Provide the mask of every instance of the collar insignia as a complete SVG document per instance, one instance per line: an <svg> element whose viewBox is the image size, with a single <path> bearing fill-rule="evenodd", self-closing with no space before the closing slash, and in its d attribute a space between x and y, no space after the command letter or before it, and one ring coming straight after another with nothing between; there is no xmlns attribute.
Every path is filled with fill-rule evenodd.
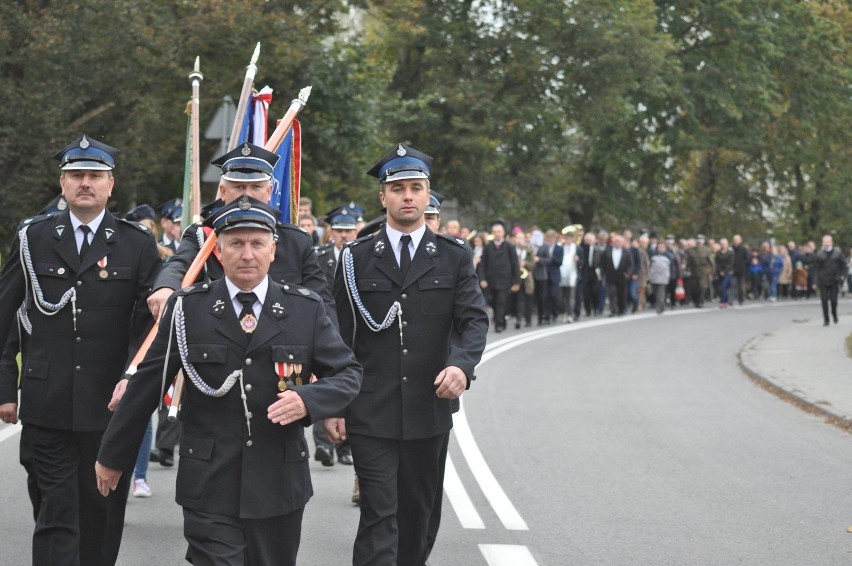
<svg viewBox="0 0 852 566"><path fill-rule="evenodd" d="M375 243L374 248L374 255L378 256L382 255L385 249L385 244L383 240L379 240Z"/></svg>
<svg viewBox="0 0 852 566"><path fill-rule="evenodd" d="M224 311L226 304L220 299L214 303L213 308L213 312L216 314L221 315Z"/></svg>
<svg viewBox="0 0 852 566"><path fill-rule="evenodd" d="M279 318L285 315L285 310L283 306L279 302L275 302L271 307L272 314L277 318Z"/></svg>
<svg viewBox="0 0 852 566"><path fill-rule="evenodd" d="M111 240L114 234L114 230L110 228L106 228L105 230L106 240L109 241Z"/></svg>
<svg viewBox="0 0 852 566"><path fill-rule="evenodd" d="M65 227L64 225L57 225L55 229L57 236L59 236L61 237L64 231ZM29 220L31 219L26 219Z"/></svg>
<svg viewBox="0 0 852 566"><path fill-rule="evenodd" d="M436 254L437 253L437 249L434 243L432 242L428 242L425 247L425 252L426 250L427 255L432 256Z"/></svg>

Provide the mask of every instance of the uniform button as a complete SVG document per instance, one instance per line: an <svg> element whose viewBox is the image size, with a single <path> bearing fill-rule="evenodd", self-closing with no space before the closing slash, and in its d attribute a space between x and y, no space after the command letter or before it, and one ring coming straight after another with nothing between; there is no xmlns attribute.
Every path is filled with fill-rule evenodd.
<svg viewBox="0 0 852 566"><path fill-rule="evenodd" d="M376 283L372 283L372 287L375 288L377 287L377 284Z"/></svg>
<svg viewBox="0 0 852 566"><path fill-rule="evenodd" d="M253 416L253 413L252 412L248 412L247 416L250 420Z"/></svg>
<svg viewBox="0 0 852 566"><path fill-rule="evenodd" d="M247 448L248 447L251 447L253 445L253 441L252 440L248 440L246 443Z"/></svg>
<svg viewBox="0 0 852 566"><path fill-rule="evenodd" d="M246 384L244 389L246 390L244 391L250 392L252 389L252 385L250 384Z"/></svg>
<svg viewBox="0 0 852 566"><path fill-rule="evenodd" d="M292 355L288 355L288 359L293 360L294 358L295 357L291 354Z"/></svg>
<svg viewBox="0 0 852 566"><path fill-rule="evenodd" d="M437 284L435 285L439 284L439 280L435 279L437 280L434 280L434 284Z"/></svg>
<svg viewBox="0 0 852 566"><path fill-rule="evenodd" d="M407 299L407 294L403 293L401 296L401 297L403 300Z"/></svg>
<svg viewBox="0 0 852 566"><path fill-rule="evenodd" d="M188 452L190 455L194 453L194 451L191 447L188 451Z"/></svg>
<svg viewBox="0 0 852 566"><path fill-rule="evenodd" d="M402 379L403 382L406 383L407 383L407 376L404 376Z"/></svg>
<svg viewBox="0 0 852 566"><path fill-rule="evenodd" d="M403 355L407 355L408 354L408 350L407 349L403 349L402 352Z"/></svg>
<svg viewBox="0 0 852 566"><path fill-rule="evenodd" d="M82 309L77 309L77 314L81 314L82 313Z"/></svg>
<svg viewBox="0 0 852 566"><path fill-rule="evenodd" d="M250 358L246 358L245 360L245 364L247 365L251 365L252 363L252 359Z"/></svg>
<svg viewBox="0 0 852 566"><path fill-rule="evenodd" d="M289 286L288 285L284 285L284 290L289 290ZM285 280L282 280L282 284L283 282Z"/></svg>
<svg viewBox="0 0 852 566"><path fill-rule="evenodd" d="M407 327L408 326L408 322L407 321L403 321L402 324L403 327Z"/></svg>
<svg viewBox="0 0 852 566"><path fill-rule="evenodd" d="M305 451L301 451L300 454L301 457L305 457L306 456L306 452Z"/></svg>
<svg viewBox="0 0 852 566"><path fill-rule="evenodd" d="M77 371L81 371L81 365L80 367L79 365L75 367L76 372Z"/></svg>
<svg viewBox="0 0 852 566"><path fill-rule="evenodd" d="M78 338L77 336L75 340L78 344L79 343L82 341L82 338L78 336Z"/></svg>
<svg viewBox="0 0 852 566"><path fill-rule="evenodd" d="M203 353L202 357L203 359L207 359L208 358L208 354L206 352L204 353Z"/></svg>
<svg viewBox="0 0 852 566"><path fill-rule="evenodd" d="M76 286L79 287L83 285L82 281L78 281L80 280L76 281Z"/></svg>

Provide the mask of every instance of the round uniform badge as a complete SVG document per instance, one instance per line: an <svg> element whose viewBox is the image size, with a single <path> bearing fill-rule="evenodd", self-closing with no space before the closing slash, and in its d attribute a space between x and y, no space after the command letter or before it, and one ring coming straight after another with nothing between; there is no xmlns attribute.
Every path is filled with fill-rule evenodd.
<svg viewBox="0 0 852 566"><path fill-rule="evenodd" d="M245 333L252 333L255 331L258 322L256 317L251 314L246 314L240 321L240 325L242 329Z"/></svg>
<svg viewBox="0 0 852 566"><path fill-rule="evenodd" d="M107 270L103 269L99 271L99 277L102 279L106 279L108 276L109 275Z"/></svg>

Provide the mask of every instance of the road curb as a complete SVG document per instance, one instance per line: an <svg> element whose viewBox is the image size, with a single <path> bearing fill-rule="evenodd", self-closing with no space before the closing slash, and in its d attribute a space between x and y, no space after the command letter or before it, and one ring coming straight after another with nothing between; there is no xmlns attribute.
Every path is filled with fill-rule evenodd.
<svg viewBox="0 0 852 566"><path fill-rule="evenodd" d="M750 380L763 389L773 394L784 401L810 414L823 418L825 422L846 432L852 434L852 420L837 414L795 392L778 385L771 377L764 376L755 368L750 366L744 361L743 353L752 348L764 338L761 336L750 339L737 354L738 366Z"/></svg>

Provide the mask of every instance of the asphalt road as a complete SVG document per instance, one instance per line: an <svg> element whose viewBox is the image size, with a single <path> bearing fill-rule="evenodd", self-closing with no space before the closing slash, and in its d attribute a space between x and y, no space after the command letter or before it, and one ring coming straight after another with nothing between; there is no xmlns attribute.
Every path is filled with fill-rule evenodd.
<svg viewBox="0 0 852 566"><path fill-rule="evenodd" d="M757 388L738 368L736 354L751 338L794 320L820 317L818 302L803 305L695 311L606 319L492 335L474 387L467 394L452 438L442 528L430 563L434 566L504 566L741 564L754 565L849 564L852 560L852 491L847 484L852 466L849 435ZM349 561L359 512L349 501L353 479L352 467L324 468L312 461L315 496L306 509L299 563L308 566L346 565ZM184 549L180 509L173 501L174 471L152 464L148 475L155 497L145 500L130 498L120 562L123 566L181 565ZM0 488L3 494L0 549L3 564L27 564L32 525L23 472L17 462L17 434L0 443Z"/></svg>

